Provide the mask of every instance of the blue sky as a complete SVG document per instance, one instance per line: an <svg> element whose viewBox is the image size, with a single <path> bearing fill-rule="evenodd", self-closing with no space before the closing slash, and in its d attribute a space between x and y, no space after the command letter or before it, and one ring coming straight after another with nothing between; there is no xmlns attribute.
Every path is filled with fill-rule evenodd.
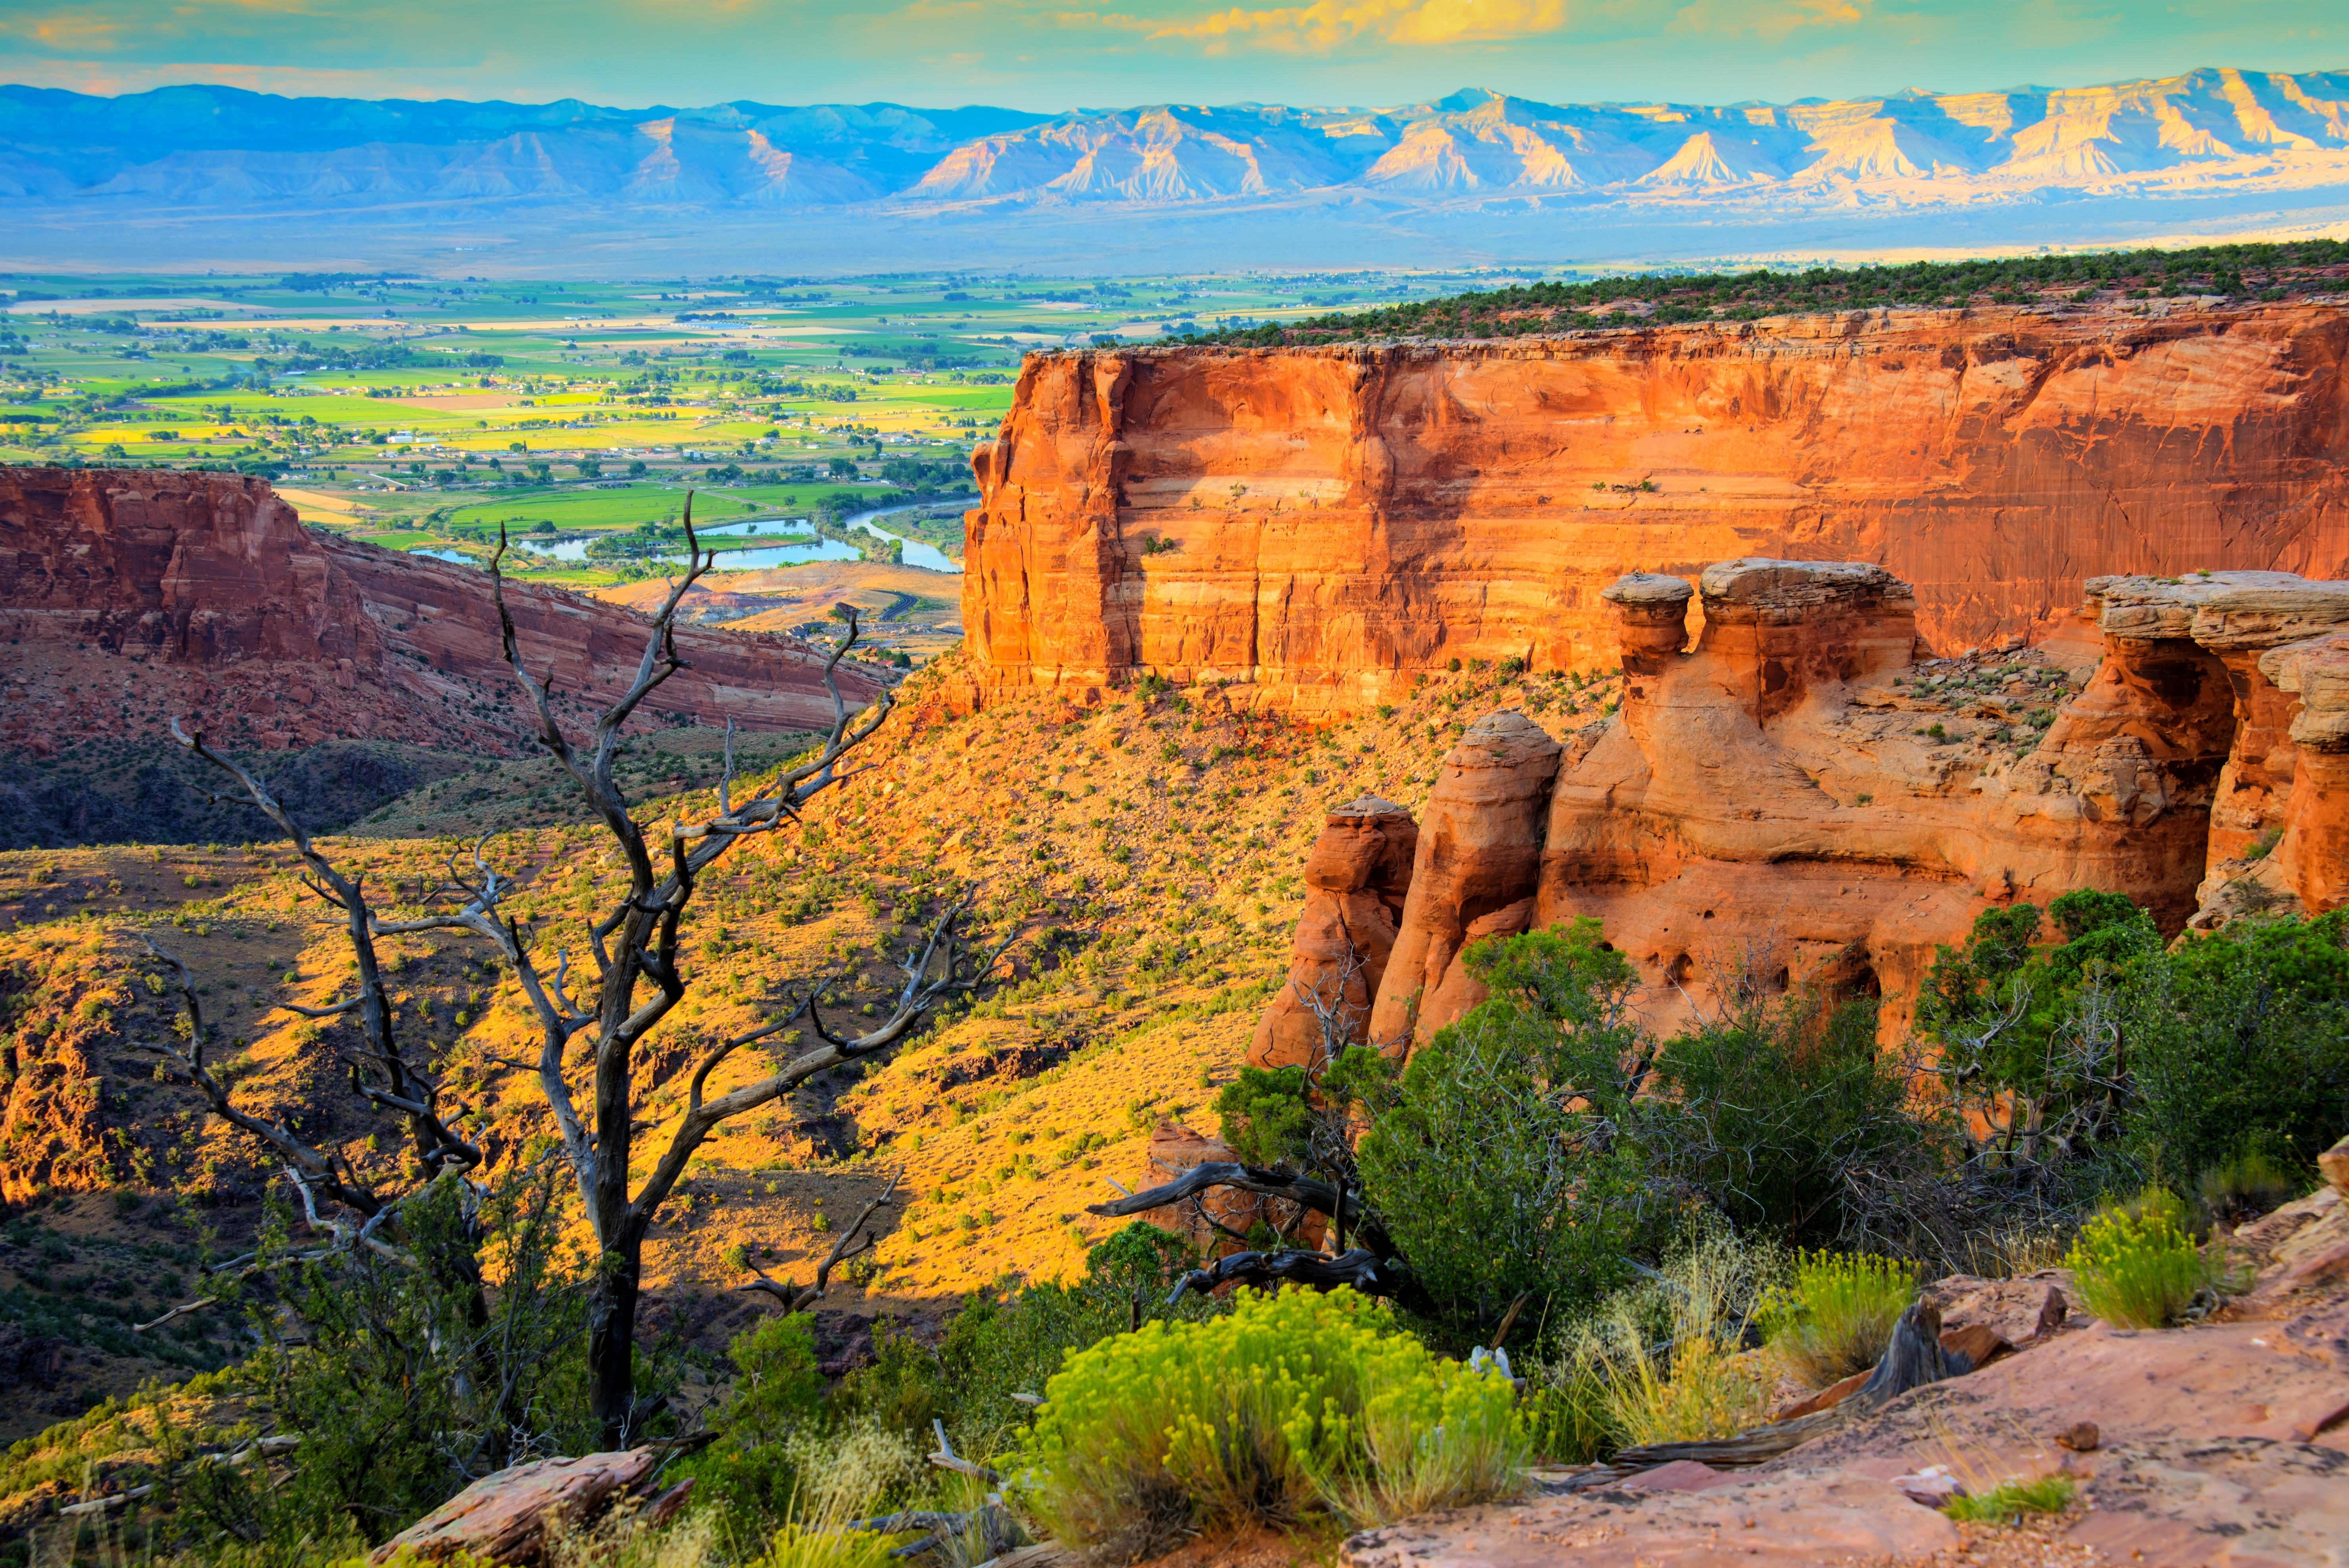
<svg viewBox="0 0 2349 1568"><path fill-rule="evenodd" d="M1657 99L1707 102L2086 84L2221 65L2284 72L2349 68L2349 5L2343 0L1321 0L1273 5L1168 0L0 0L0 80L111 93L201 80L295 94L543 100L570 96L613 105L898 101L924 107L988 103L1043 111L1156 102L1389 104L1481 86L1552 101Z"/></svg>

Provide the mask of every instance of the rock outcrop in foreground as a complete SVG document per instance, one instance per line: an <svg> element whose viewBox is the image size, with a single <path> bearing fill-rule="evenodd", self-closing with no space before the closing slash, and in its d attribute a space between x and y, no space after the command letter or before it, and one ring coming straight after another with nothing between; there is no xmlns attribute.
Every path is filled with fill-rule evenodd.
<svg viewBox="0 0 2349 1568"><path fill-rule="evenodd" d="M1030 356L999 436L973 453L984 502L969 515L964 614L981 687L1097 687L1147 676L1250 682L1262 701L1312 707L1363 706L1452 658L1522 659L1539 671L1612 664L1617 628L1602 590L1628 572L1693 577L1705 562L1752 555L1866 562L1914 586L1918 632L1939 653L2055 630L2077 603L2084 570L2177 576L2197 571L2283 570L2317 579L2349 575L2349 436L2341 377L2349 318L2329 307L2269 305L2170 313L1912 310L1490 343L1279 350L1143 349Z"/></svg>
<svg viewBox="0 0 2349 1568"><path fill-rule="evenodd" d="M2089 579L2085 602L2041 648L2011 642L1962 659L1925 657L1910 586L1873 564L1746 559L1707 565L1697 579L1631 573L1604 590L1625 679L1620 712L1557 740L1512 708L1476 720L1447 757L1425 810L1396 934L1378 954L1382 974L1358 1037L1402 1052L1483 999L1460 954L1474 940L1594 916L1640 972L1650 1019L1663 1031L1728 989L1816 983L1840 995L1882 995L1884 1030L1897 1038L1938 944L1961 944L1982 909L2089 888L2127 894L2169 932L2281 906L2322 913L2349 902L2349 584L2266 572ZM1309 989L1345 961L1335 927L1310 903L1292 975ZM1299 1004L1286 993L1268 1007L1257 1043L1291 1039Z"/></svg>
<svg viewBox="0 0 2349 1568"><path fill-rule="evenodd" d="M2012 1307L2070 1287L2061 1270L2011 1282L1946 1279L1930 1287L1947 1346L1962 1336L2003 1349L1979 1369L1923 1385L1857 1416L1813 1418L1821 1430L1772 1459L1739 1467L1724 1443L1714 1464L1691 1459L1550 1474L1526 1501L1426 1516L1353 1536L1340 1553L1349 1568L1703 1568L1728 1563L2141 1563L2167 1568L2241 1568L2349 1562L2349 1211L2342 1181L2274 1212L2223 1243L2255 1286L2209 1324L2134 1332L2074 1315L2027 1336ZM2030 1532L1966 1532L1932 1505L1935 1497L2055 1476L2070 1480L2077 1501Z"/></svg>
<svg viewBox="0 0 2349 1568"><path fill-rule="evenodd" d="M77 738L161 733L170 717L196 717L233 746L296 746L344 736L473 749L517 749L525 745L485 573L309 531L264 481L221 475L132 470L0 469L0 743L45 752ZM792 638L689 627L675 639L688 666L659 688L646 717L779 732L830 724L819 655ZM509 583L506 598L533 668L550 671L567 707L611 699L632 679L647 639L647 618L565 591ZM870 674L843 669L843 695L861 705L878 689Z"/></svg>

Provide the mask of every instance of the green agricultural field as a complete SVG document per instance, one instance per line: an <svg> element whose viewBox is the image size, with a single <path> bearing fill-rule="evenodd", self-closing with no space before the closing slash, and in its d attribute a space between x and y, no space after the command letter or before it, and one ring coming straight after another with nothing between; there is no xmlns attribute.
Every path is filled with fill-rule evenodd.
<svg viewBox="0 0 2349 1568"><path fill-rule="evenodd" d="M450 511L446 520L452 527L495 526L501 519L523 530L542 520L564 531L617 530L673 518L681 511L688 486L644 483L621 490L519 490L499 493ZM695 493L696 519L723 522L761 515L771 509L746 502L733 493L701 490Z"/></svg>
<svg viewBox="0 0 2349 1568"><path fill-rule="evenodd" d="M1350 280L1197 277L1109 280L965 277L559 282L414 277L15 274L0 284L0 409L55 416L49 423L0 425L0 462L209 468L265 476L295 491L305 521L400 548L461 545L504 518L571 533L624 529L675 517L687 487L698 488L697 518L717 522L930 503L900 530L958 553L971 444L990 435L1009 406L1022 356L1030 348L1154 340L1168 330L1212 330L1447 293L1483 280L1462 274ZM614 581L626 567L520 564L585 586ZM594 489L642 466L632 489Z"/></svg>

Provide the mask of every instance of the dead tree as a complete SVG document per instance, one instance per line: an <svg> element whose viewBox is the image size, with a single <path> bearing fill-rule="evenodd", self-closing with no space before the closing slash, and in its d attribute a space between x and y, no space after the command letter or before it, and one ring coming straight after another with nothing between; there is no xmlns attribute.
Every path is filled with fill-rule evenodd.
<svg viewBox="0 0 2349 1568"><path fill-rule="evenodd" d="M784 1016L711 1047L689 1076L687 1105L648 1175L632 1192L630 1169L639 1109L633 1082L636 1049L686 995L688 983L678 930L703 873L740 841L796 823L808 801L843 777L842 760L874 735L893 707L887 691L860 717L853 717L836 682L837 665L859 640L856 611L840 607L848 631L823 668L834 721L815 754L737 800L730 744L712 817L647 829L613 776L623 727L661 685L687 665L673 639L678 604L716 558L698 551L688 501L685 521L690 561L655 616L630 688L600 714L590 735L575 744L555 716L552 681L529 669L503 597L504 536L489 570L501 617L502 651L537 724L537 738L569 776L621 853L629 875L626 894L585 934L595 974L592 1006L572 1001L568 951L558 951L551 975L519 923L500 911L512 885L476 854L473 876L451 879L455 909L429 922L470 931L491 943L515 975L540 1025L538 1082L554 1117L601 1257L589 1305L591 1407L609 1445L624 1448L654 1410L634 1397L632 1354L644 1240L694 1152L721 1122L771 1102L830 1068L871 1057L903 1040L938 1004L985 987L1012 938L981 952L966 938L972 894L954 901L901 965L905 980L889 1016L856 1037L836 1036L822 1020L814 985ZM818 1043L760 1079L711 1099L704 1096L710 1075L741 1048L778 1036L804 1016ZM574 1096L574 1056L586 1071L585 1114Z"/></svg>
<svg viewBox="0 0 2349 1568"><path fill-rule="evenodd" d="M469 1172L482 1162L481 1151L452 1130L441 1109L442 1085L432 1073L407 1058L398 1037L392 1004L384 990L376 944L379 936L422 928L415 923L385 923L372 910L361 877L347 876L321 853L300 825L249 770L206 747L201 731L191 737L174 718L171 729L181 745L238 781L243 801L260 810L292 842L304 866L303 883L310 893L338 910L357 972L352 994L320 1008L291 1006L289 1009L315 1020L357 1015L362 1043L337 1052L354 1092L405 1120L411 1146L428 1180L443 1172ZM185 1050L153 1043L141 1047L165 1057L166 1071L197 1088L218 1117L256 1138L287 1163L305 1190L371 1218L383 1212L387 1201L338 1150L316 1147L295 1136L283 1121L273 1123L239 1109L204 1059L208 1034L191 979L181 960L150 942L149 948L175 970L191 1031Z"/></svg>
<svg viewBox="0 0 2349 1568"><path fill-rule="evenodd" d="M340 874L254 775L173 726L195 755L237 778L245 797L295 843L311 892L340 907L361 973L357 994L310 1016L361 1015L368 1044L346 1057L359 1093L406 1118L427 1171L481 1161L440 1113L440 1082L400 1054L374 958L375 939L393 934L464 931L489 943L515 979L537 1023L541 1047L532 1069L551 1111L599 1254L589 1298L590 1407L611 1447L625 1447L657 1408L634 1397L632 1353L644 1241L695 1151L721 1122L771 1102L831 1068L873 1057L903 1040L941 1003L984 989L1017 933L988 948L969 934L974 892L957 897L905 954L904 985L889 1015L866 1033L843 1037L824 1024L814 983L781 1016L710 1047L689 1076L687 1103L649 1174L631 1191L629 1171L642 1109L632 1086L636 1051L684 997L690 983L679 932L702 874L740 841L796 824L809 800L844 777L843 760L874 734L893 707L888 692L858 715L840 694L836 666L859 640L856 611L839 607L848 631L823 667L833 723L812 755L738 799L730 734L714 814L700 821L639 822L614 775L625 725L685 663L673 637L678 603L713 562L692 533L689 496L685 519L690 562L656 614L630 686L576 743L557 720L552 680L529 669L503 595L504 537L490 568L505 660L518 682L542 743L569 776L624 859L629 885L605 915L583 933L595 990L585 1005L574 1000L571 949L553 951L502 906L517 889L475 846L470 870L454 865L417 918L387 921L368 904L360 879ZM196 1052L181 1064L221 1115L273 1146L325 1198L371 1216L385 1205L337 1154L309 1149L282 1127L237 1110ZM803 1017L816 1042L752 1083L712 1098L705 1093L711 1075L742 1048L779 1037Z"/></svg>
<svg viewBox="0 0 2349 1568"><path fill-rule="evenodd" d="M889 1203L904 1175L902 1167L893 1174L882 1195L865 1205L817 1267L811 1285L798 1288L787 1281L775 1281L743 1253L743 1264L756 1278L736 1288L740 1291L763 1293L781 1302L786 1314L803 1311L828 1293L831 1271L842 1263L864 1254L877 1245L878 1236L865 1229L874 1213Z"/></svg>

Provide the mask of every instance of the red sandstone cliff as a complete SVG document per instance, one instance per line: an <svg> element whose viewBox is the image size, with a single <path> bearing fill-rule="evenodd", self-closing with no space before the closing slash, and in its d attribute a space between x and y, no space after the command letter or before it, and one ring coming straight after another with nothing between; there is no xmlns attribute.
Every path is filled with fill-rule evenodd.
<svg viewBox="0 0 2349 1568"><path fill-rule="evenodd" d="M1937 944L1959 944L1983 908L2087 887L2124 893L2153 911L2167 931L2291 904L2318 913L2349 903L2349 585L2269 572L2089 579L2085 602L2046 651L2014 645L1961 660L1918 656L1918 603L1908 584L1868 563L1748 559L1709 565L1697 579L1632 573L1606 589L1626 677L1620 713L1554 741L1524 715L1506 708L1471 725L1428 800L1398 934L1373 1001L1369 1033L1384 1047L1421 1041L1483 998L1457 956L1474 939L1594 915L1640 972L1651 1021L1668 1029L1726 987L1816 982L1844 995L1883 995L1886 1034L1899 1035ZM1288 1022L1276 1003L1263 1031Z"/></svg>
<svg viewBox="0 0 2349 1568"><path fill-rule="evenodd" d="M390 738L468 749L512 749L526 745L502 658L497 615L483 572L312 533L263 481L201 473L0 469L0 684L7 692L0 741L45 750L75 735L159 733L171 716L195 716L233 744L294 746L336 737ZM782 636L688 627L676 640L688 665L658 690L654 714L774 732L830 723L818 655ZM645 645L646 618L566 591L509 583L507 599L532 665L550 668L565 696L603 700L632 676ZM876 690L869 675L843 669L843 693L860 705Z"/></svg>
<svg viewBox="0 0 2349 1568"><path fill-rule="evenodd" d="M1257 681L1268 701L1356 705L1453 657L1526 658L1538 669L1613 664L1616 632L1599 591L1632 570L1693 576L1703 562L1752 555L1872 562L1915 587L1919 633L1945 653L2018 632L2037 640L2069 614L2089 573L2259 569L2331 578L2349 571L2349 396L2341 377L2349 319L2326 307L2277 304L2139 318L2116 313L1904 311L1491 344L1274 350L1124 350L1030 356L998 438L973 454L985 500L969 517L964 617L982 684L1097 686L1142 673Z"/></svg>

